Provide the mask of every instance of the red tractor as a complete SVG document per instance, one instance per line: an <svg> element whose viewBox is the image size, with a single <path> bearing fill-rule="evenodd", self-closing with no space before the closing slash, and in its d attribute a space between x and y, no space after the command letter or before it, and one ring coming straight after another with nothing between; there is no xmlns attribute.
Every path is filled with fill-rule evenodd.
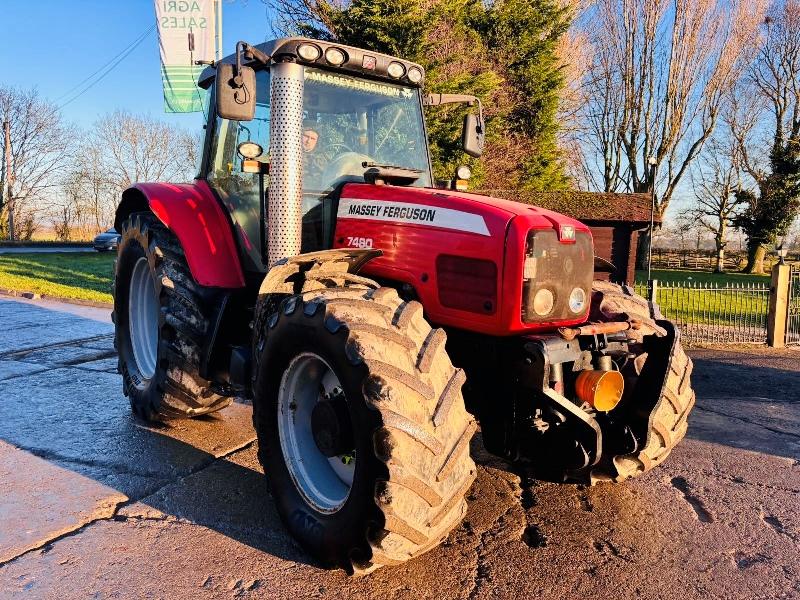
<svg viewBox="0 0 800 600"><path fill-rule="evenodd" d="M116 270L114 316L122 386L136 415L148 420L194 417L223 409L234 397L251 398L261 461L285 527L321 562L359 572L405 561L438 545L466 514L465 495L477 475L469 444L479 425L486 449L543 478L559 481L619 481L640 474L661 462L684 435L694 398L689 379L692 364L680 346L677 329L652 304L623 287L593 280L595 260L590 229L574 219L535 207L434 185L423 117L423 106L462 101L479 109L464 117L463 149L474 157L482 152L484 125L479 102L472 96L423 94L424 73L419 65L370 51L309 39L288 37L254 47L240 41L235 54L205 69L199 83L208 93L208 115L200 174L192 184L138 184L124 191L114 224L121 233Z"/></svg>

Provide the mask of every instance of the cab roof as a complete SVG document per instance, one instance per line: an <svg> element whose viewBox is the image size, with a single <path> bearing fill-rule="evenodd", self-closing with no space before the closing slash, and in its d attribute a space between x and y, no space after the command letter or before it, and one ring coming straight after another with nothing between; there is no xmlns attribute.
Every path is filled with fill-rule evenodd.
<svg viewBox="0 0 800 600"><path fill-rule="evenodd" d="M418 64L391 56L333 42L301 37L289 37L276 39L253 46L271 58L271 63L287 60L333 71L339 71L414 87L422 87L424 82L424 69ZM311 61L306 60L299 56L297 48L305 44L312 44L320 49L320 55L318 59ZM336 66L329 63L325 57L326 49L334 47L344 52L346 58L343 64ZM212 84L217 70L212 66L208 66L202 72L198 81L199 86L206 89ZM397 62L404 66L404 75L399 78L393 78L388 75L388 65L393 62ZM413 84L406 75L412 67L419 69L423 76L419 82ZM236 64L236 53L224 57L220 62ZM254 66L257 62L243 60L243 64Z"/></svg>

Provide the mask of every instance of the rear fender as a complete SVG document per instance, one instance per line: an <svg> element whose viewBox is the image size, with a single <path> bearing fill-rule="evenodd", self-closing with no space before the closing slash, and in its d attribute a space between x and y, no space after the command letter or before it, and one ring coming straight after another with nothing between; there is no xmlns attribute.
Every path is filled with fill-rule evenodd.
<svg viewBox="0 0 800 600"><path fill-rule="evenodd" d="M124 191L115 218L115 226L119 232L121 225L132 213L149 210L168 228L176 235L185 253L192 276L201 286L231 289L244 288L245 281L236 245L228 218L205 181L197 180L190 184L146 183L136 184Z"/></svg>

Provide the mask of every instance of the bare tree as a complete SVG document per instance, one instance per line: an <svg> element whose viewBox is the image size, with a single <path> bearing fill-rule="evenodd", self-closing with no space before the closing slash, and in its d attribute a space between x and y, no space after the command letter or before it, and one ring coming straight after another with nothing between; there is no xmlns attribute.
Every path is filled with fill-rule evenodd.
<svg viewBox="0 0 800 600"><path fill-rule="evenodd" d="M747 77L739 97L752 97L751 103L742 110L742 118L736 122L735 132L742 156L742 166L753 180L755 189L747 189L743 195L748 199L748 208L740 222L748 237L748 257L747 272L763 273L763 261L767 250L777 236L785 234L800 210L800 0L776 0L763 23L764 42L747 72Z"/></svg>
<svg viewBox="0 0 800 600"><path fill-rule="evenodd" d="M0 219L0 235L8 235L6 226L9 210L13 210L20 229L20 237L31 236L36 228L41 208L37 203L47 189L51 188L68 163L69 151L74 139L72 128L64 123L60 114L54 105L41 99L35 90L24 91L7 87L0 87L0 122L10 121L12 169L9 179L9 198L0 199L0 214L4 213L5 219ZM4 138L0 135L0 157L4 151Z"/></svg>
<svg viewBox="0 0 800 600"><path fill-rule="evenodd" d="M118 200L118 191L117 182L110 171L108 163L104 159L104 151L87 139L82 144L75 156L73 165L66 185L76 187L75 205L79 208L79 212L93 222L91 228L95 234L105 230L113 224L114 214Z"/></svg>
<svg viewBox="0 0 800 600"><path fill-rule="evenodd" d="M87 142L93 149L88 155L91 163L97 162L107 181L111 182L119 191L136 182L157 181L188 181L196 174L196 139L192 134L147 116L138 116L125 112L117 111L99 120L88 137Z"/></svg>
<svg viewBox="0 0 800 600"><path fill-rule="evenodd" d="M586 102L586 88L584 84L584 77L592 62L593 49L586 31L576 27L572 27L558 40L557 55L562 64L560 68L565 81L560 93L557 119L559 126L558 141L565 170L576 188L590 190L593 183L593 174L587 167L581 148L581 140L584 136L587 126L582 109ZM562 0L562 4L576 17L584 13L590 4L590 0Z"/></svg>
<svg viewBox="0 0 800 600"><path fill-rule="evenodd" d="M725 250L728 244L728 232L744 203L738 192L742 186L740 165L742 161L739 147L734 138L726 133L723 139L712 139L692 175L692 183L696 198L696 206L689 210L689 216L693 218L713 235L716 253L715 272L724 273Z"/></svg>
<svg viewBox="0 0 800 600"><path fill-rule="evenodd" d="M587 100L584 109L589 128L585 144L604 191L656 192L656 214L663 218L679 184L714 131L727 93L736 83L754 52L759 38L758 25L763 19L767 0L600 0L582 20L594 48L595 60L587 75ZM650 238L645 234L640 241L640 256L646 256Z"/></svg>

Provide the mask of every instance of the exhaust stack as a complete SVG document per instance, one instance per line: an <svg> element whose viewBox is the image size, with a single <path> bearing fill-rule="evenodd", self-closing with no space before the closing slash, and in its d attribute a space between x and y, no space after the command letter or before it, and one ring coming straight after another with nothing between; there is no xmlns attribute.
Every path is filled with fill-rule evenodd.
<svg viewBox="0 0 800 600"><path fill-rule="evenodd" d="M295 63L284 62L273 65L271 70L270 173L267 213L267 245L269 266L274 265L278 260L299 254L301 250L302 202L302 167L303 161L301 140L303 116L303 92L304 86L303 67Z"/></svg>

